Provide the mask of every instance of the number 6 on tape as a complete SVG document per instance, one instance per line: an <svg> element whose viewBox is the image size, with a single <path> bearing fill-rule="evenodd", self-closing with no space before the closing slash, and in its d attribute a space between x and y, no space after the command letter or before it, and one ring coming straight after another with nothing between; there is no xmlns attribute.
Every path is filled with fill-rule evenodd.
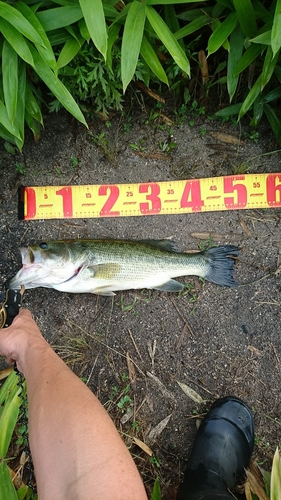
<svg viewBox="0 0 281 500"><path fill-rule="evenodd" d="M250 174L188 180L125 184L85 185L61 186L43 186L21 187L19 191L19 218L25 220L65 218L91 218L152 215L163 214L178 214L198 212L245 209L272 208L281 207L281 173L272 173L270 174Z"/></svg>

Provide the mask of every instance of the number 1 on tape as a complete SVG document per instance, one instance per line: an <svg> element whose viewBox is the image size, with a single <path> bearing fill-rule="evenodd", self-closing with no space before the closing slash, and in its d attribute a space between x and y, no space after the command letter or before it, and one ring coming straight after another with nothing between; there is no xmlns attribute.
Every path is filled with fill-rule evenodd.
<svg viewBox="0 0 281 500"><path fill-rule="evenodd" d="M130 184L79 185L67 186L37 186L20 188L19 211L19 217L24 220L67 218L90 218L171 214L227 210L281 207L281 172L271 174L250 174L198 179Z"/></svg>

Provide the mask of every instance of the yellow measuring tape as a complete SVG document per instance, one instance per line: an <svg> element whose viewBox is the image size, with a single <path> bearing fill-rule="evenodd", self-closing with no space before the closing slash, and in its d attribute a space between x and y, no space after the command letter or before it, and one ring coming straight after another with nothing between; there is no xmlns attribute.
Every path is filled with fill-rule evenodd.
<svg viewBox="0 0 281 500"><path fill-rule="evenodd" d="M269 174L250 174L188 180L124 184L81 185L65 186L36 186L20 188L19 217L24 220L74 218L91 218L169 214L179 214L197 212L229 210L271 208L281 207L281 173L271 173Z"/></svg>

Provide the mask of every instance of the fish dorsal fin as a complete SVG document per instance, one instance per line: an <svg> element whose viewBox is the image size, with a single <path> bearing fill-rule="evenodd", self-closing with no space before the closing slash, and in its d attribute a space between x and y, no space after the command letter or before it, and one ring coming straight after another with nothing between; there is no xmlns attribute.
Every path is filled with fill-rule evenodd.
<svg viewBox="0 0 281 500"><path fill-rule="evenodd" d="M149 239L145 239L147 240L139 240L140 243L146 244L169 252L173 252L180 253L181 251L177 245L174 241L165 239L159 240Z"/></svg>

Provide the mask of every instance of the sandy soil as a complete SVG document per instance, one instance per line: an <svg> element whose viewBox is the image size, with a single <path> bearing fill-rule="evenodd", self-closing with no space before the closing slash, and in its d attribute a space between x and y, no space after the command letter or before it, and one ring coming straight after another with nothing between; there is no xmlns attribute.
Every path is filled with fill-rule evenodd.
<svg viewBox="0 0 281 500"><path fill-rule="evenodd" d="M24 296L24 306L31 309L44 335L74 370L103 401L134 456L149 492L157 474L160 479L164 499L171 498L180 479L196 430L196 421L217 397L233 394L243 398L253 410L256 429L255 459L269 470L274 451L281 438L280 396L281 354L280 325L281 286L280 282L281 228L281 209L249 210L146 217L25 221L19 221L17 215L17 186L138 182L207 177L243 172L280 172L280 153L263 155L278 149L269 130L263 127L257 144L245 136L250 132L246 129L196 118L193 128L186 121L170 127L159 121L148 120L149 115L137 110L133 119L117 115L112 118L110 128L98 121L90 125L90 134L64 114L47 116L41 140L35 144L29 134L22 154L9 154L0 143L1 165L0 207L1 219L0 276L2 282L14 275L21 265L18 247L49 239L110 237L135 239L170 238L176 241L182 250L195 249L209 237L203 233L212 233L216 244L236 244L241 250L235 269L235 277L240 286L234 289L226 289L207 282L203 284L198 278L180 279L192 286L182 295L144 290L119 293L114 297L98 297L94 295L62 293L47 289L28 290ZM223 132L244 139L244 145L227 144L214 138L211 132ZM195 402L184 391L179 382L194 390L203 401ZM152 457L135 443L135 437L151 449ZM164 155L164 141L177 143ZM15 163L22 163L25 175L17 175ZM130 144L138 145L135 151Z"/></svg>

